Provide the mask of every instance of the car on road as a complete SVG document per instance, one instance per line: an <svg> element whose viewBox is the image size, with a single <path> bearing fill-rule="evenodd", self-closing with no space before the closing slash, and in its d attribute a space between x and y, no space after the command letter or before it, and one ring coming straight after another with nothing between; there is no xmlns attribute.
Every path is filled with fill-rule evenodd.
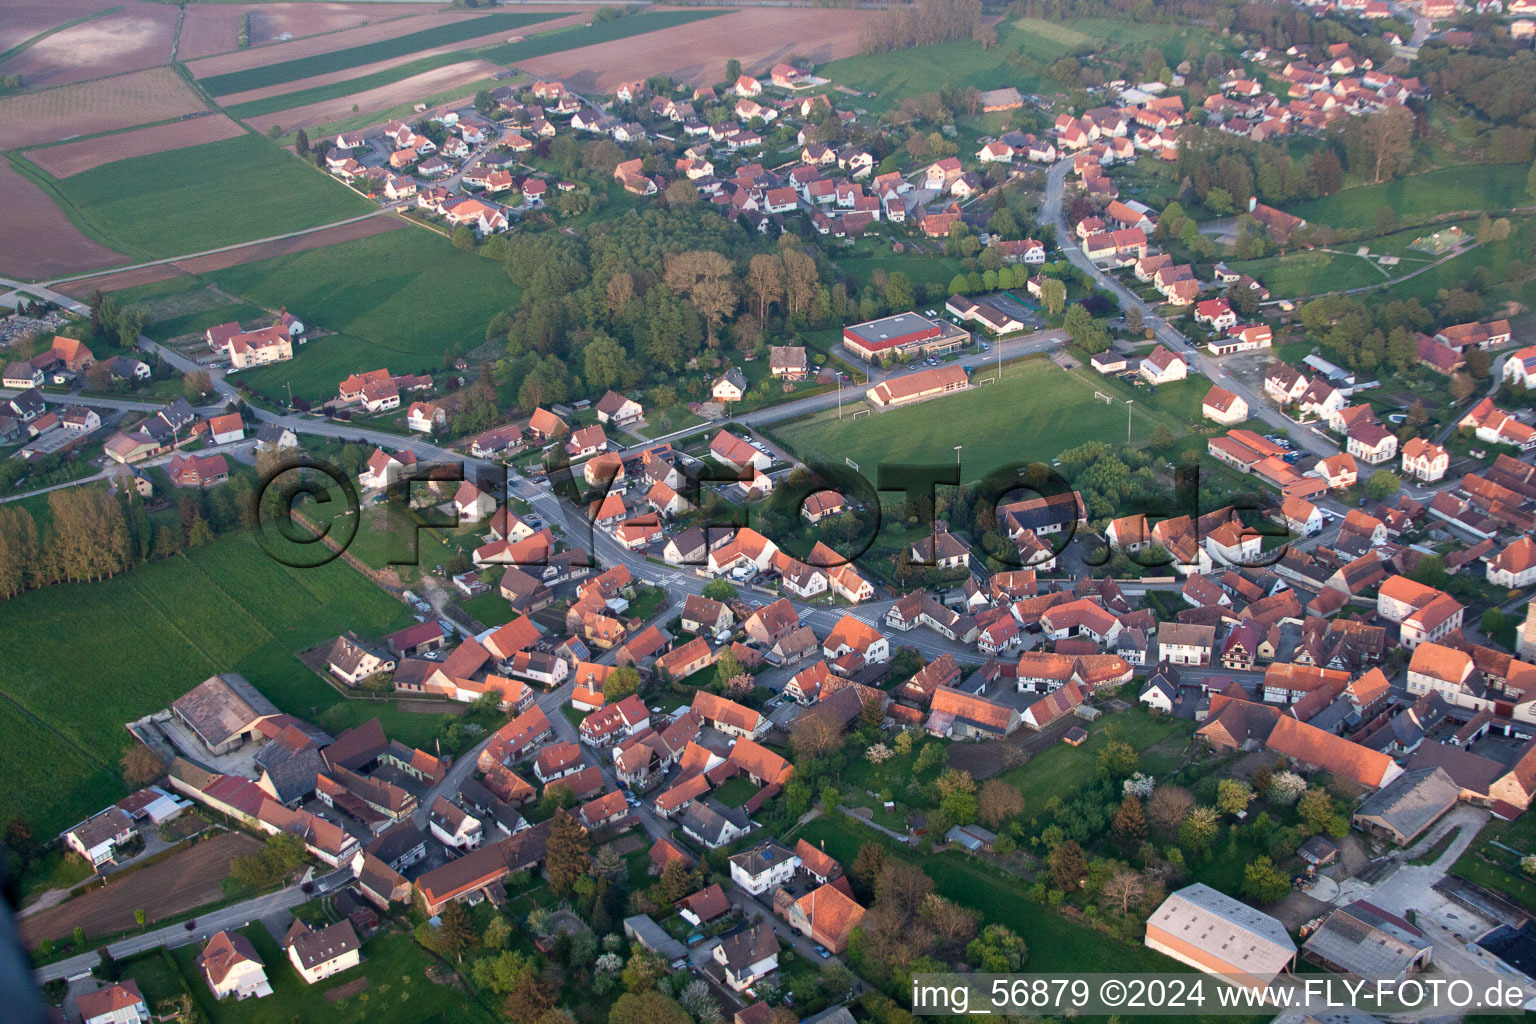
<svg viewBox="0 0 1536 1024"><path fill-rule="evenodd" d="M193 931L197 927L197 922L195 918L187 920L184 924L184 929L189 932Z"/></svg>
<svg viewBox="0 0 1536 1024"><path fill-rule="evenodd" d="M822 959L829 959L831 956L830 951L820 944L815 944L813 948L817 955Z"/></svg>

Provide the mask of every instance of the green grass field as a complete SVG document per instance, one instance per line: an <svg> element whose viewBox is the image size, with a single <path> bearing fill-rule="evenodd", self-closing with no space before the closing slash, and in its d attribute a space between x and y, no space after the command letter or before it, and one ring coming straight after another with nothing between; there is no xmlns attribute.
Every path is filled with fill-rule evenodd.
<svg viewBox="0 0 1536 1024"><path fill-rule="evenodd" d="M513 13L501 12L451 23L375 42L282 62L261 65L241 71L199 79L199 85L214 97L272 86L408 55L421 50L443 46L501 31L509 31L560 16L554 13Z"/></svg>
<svg viewBox="0 0 1536 1024"><path fill-rule="evenodd" d="M4 603L8 655L0 661L0 698L7 708L0 718L0 772L11 781L0 797L0 816L25 815L40 836L56 832L122 795L117 759L131 740L123 724L161 708L214 672L240 671L285 711L306 716L326 712L342 700L292 656L348 628L376 636L410 623L406 609L340 560L318 569L289 569L269 559L250 536L240 533L101 582L61 585L28 592ZM332 725L373 716L369 705L350 702L328 720ZM435 726L435 716L399 716Z"/></svg>
<svg viewBox="0 0 1536 1024"><path fill-rule="evenodd" d="M397 374L441 369L443 353L455 349L466 352L483 343L485 328L495 312L517 305L518 291L496 262L454 248L445 238L417 227L395 231L204 274L204 281L255 306L273 309L287 307L316 327L339 333L315 339L297 350L294 360L235 374L233 379L272 397L285 396L290 382L294 396L319 401L334 395L337 382L351 372L383 366ZM121 291L119 301L124 307L142 301L152 306L166 295L160 285Z"/></svg>
<svg viewBox="0 0 1536 1024"><path fill-rule="evenodd" d="M875 95L859 99L858 105L881 113L892 109L908 98L937 91L945 85L990 89L1013 86L1024 92L1063 92L1060 83L1029 73L1019 61L1020 55L1045 64L1083 47L1103 50L1106 45L1150 43L1163 49L1171 66L1212 38L1207 32L1154 24L1143 24L1131 19L1069 19L1061 23L1032 18L1022 18L997 24L998 45L985 50L969 39L903 50L895 60L888 54L864 55L833 61L817 69L818 75Z"/></svg>
<svg viewBox="0 0 1536 1024"><path fill-rule="evenodd" d="M1256 260L1228 262L1236 271L1249 274L1266 285L1276 298L1292 298L1383 283L1389 279L1367 259L1351 254L1333 253L1312 249Z"/></svg>
<svg viewBox="0 0 1536 1024"><path fill-rule="evenodd" d="M1360 228L1373 226L1379 207L1389 206L1403 219L1466 210L1505 209L1524 202L1525 181L1530 169L1528 164L1479 164L1443 168L1379 184L1347 189L1333 195L1290 206L1287 211L1310 222L1337 228Z"/></svg>
<svg viewBox="0 0 1536 1024"><path fill-rule="evenodd" d="M200 948L196 943L181 947L171 953L198 1006L212 1024L285 1024L290 1021L324 1020L340 1024L488 1024L497 1016L455 984L435 984L424 972L437 960L414 941L409 933L397 929L378 934L362 944L362 964L310 986L298 974L283 951L259 922L241 930L250 939L266 970L274 995L260 999L215 1001L195 961ZM364 979L367 983L365 990L337 998L336 991Z"/></svg>
<svg viewBox="0 0 1536 1024"><path fill-rule="evenodd" d="M982 386L963 393L881 413L839 420L834 410L775 428L775 432L796 448L801 456L818 456L834 464L851 457L870 478L880 463L949 465L955 444L962 444L963 482L973 482L1012 462L1050 461L1062 451L1092 440L1124 443L1127 419L1124 398L1134 399L1133 437L1143 441L1160 422L1178 435L1199 419L1200 402L1210 385L1204 378L1192 378L1156 389L1134 388L1084 370L1067 373L1041 356L1005 367L1003 382ZM1122 399L1108 406L1094 396L1095 390ZM996 370L977 362L975 378L985 378Z"/></svg>
<svg viewBox="0 0 1536 1024"><path fill-rule="evenodd" d="M23 168L53 194L66 214L88 234L126 255L152 258L182 255L325 224L370 212L372 204L259 136L248 134L216 142L113 162L63 179L54 179L28 164Z"/></svg>
<svg viewBox="0 0 1536 1024"><path fill-rule="evenodd" d="M1146 760L1142 770L1159 772L1169 767L1169 756L1163 756L1164 748L1178 745L1192 734L1193 723L1169 716L1156 717L1144 708L1138 707L1126 713L1101 717L1098 721L1085 725L1090 736L1079 748L1058 743L998 777L1020 787L1026 803L1025 817L1042 813L1045 804L1053 797L1066 798L1077 792L1095 769L1099 750L1108 743L1112 730L1118 730L1120 738L1132 745ZM1155 746L1158 753L1148 755Z"/></svg>
<svg viewBox="0 0 1536 1024"><path fill-rule="evenodd" d="M935 284L946 288L956 274L962 272L963 266L960 260L943 257L934 258L921 255L900 255L886 253L878 256L838 257L834 259L838 269L849 276L861 288L869 284L876 270L883 270L887 273L904 272L914 284Z"/></svg>

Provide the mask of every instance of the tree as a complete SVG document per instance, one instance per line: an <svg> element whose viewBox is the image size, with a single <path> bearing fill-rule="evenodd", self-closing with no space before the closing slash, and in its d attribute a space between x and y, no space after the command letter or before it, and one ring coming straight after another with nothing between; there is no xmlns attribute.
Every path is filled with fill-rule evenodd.
<svg viewBox="0 0 1536 1024"><path fill-rule="evenodd" d="M701 977L687 984L679 995L678 1003L693 1019L698 1024L717 1024L721 1019L721 1011L718 1003L713 995L708 982Z"/></svg>
<svg viewBox="0 0 1536 1024"><path fill-rule="evenodd" d="M199 400L212 390L210 375L206 370L191 370L184 373L182 379L184 395L191 401Z"/></svg>
<svg viewBox="0 0 1536 1024"><path fill-rule="evenodd" d="M1298 814L1304 826L1315 834L1327 831L1335 812L1333 800L1329 793L1324 788L1311 788L1301 797L1297 806Z"/></svg>
<svg viewBox="0 0 1536 1024"><path fill-rule="evenodd" d="M1148 830L1141 801L1136 796L1128 796L1121 803L1112 822L1112 829L1123 848L1133 849L1146 839Z"/></svg>
<svg viewBox="0 0 1536 1024"><path fill-rule="evenodd" d="M491 950L500 950L505 949L513 933L513 929L511 923L505 915L497 913L487 925L482 937L484 947Z"/></svg>
<svg viewBox="0 0 1536 1024"><path fill-rule="evenodd" d="M1065 304L1066 294L1065 284L1056 278L1048 278L1040 285L1040 298L1049 315L1054 316L1060 314Z"/></svg>
<svg viewBox="0 0 1536 1024"><path fill-rule="evenodd" d="M687 295L706 324L708 345L712 349L718 346L717 331L726 318L735 310L737 300L732 262L719 253L707 250L694 250L667 256L665 263L664 283L675 293Z"/></svg>
<svg viewBox="0 0 1536 1024"><path fill-rule="evenodd" d="M749 263L746 283L756 305L760 325L765 323L768 310L773 304L782 302L785 294L785 267L782 259L778 255L765 253L753 256Z"/></svg>
<svg viewBox="0 0 1536 1024"><path fill-rule="evenodd" d="M981 820L994 829L1006 820L1021 815L1025 809L1025 804L1021 793L1017 787L1000 779L994 779L987 782L981 789L978 800L978 813Z"/></svg>
<svg viewBox="0 0 1536 1024"><path fill-rule="evenodd" d="M716 681L722 691L733 678L741 674L742 670L738 660L728 647L720 653L716 666Z"/></svg>
<svg viewBox="0 0 1536 1024"><path fill-rule="evenodd" d="M1112 904L1118 905L1122 915L1128 913L1131 906L1139 902L1145 894L1145 885L1137 872L1128 869L1117 872L1106 882L1102 891L1103 897Z"/></svg>
<svg viewBox="0 0 1536 1024"><path fill-rule="evenodd" d="M802 760L814 760L825 756L838 748L843 740L841 730L829 715L813 714L803 714L794 720L790 727L790 743L796 758Z"/></svg>
<svg viewBox="0 0 1536 1024"><path fill-rule="evenodd" d="M459 225L453 232L451 238L452 244L458 249L464 251L470 251L474 249L476 240L474 231L467 225Z"/></svg>
<svg viewBox="0 0 1536 1024"><path fill-rule="evenodd" d="M310 150L310 142L306 132L301 128L296 132L295 147L295 152L301 157L308 157Z"/></svg>
<svg viewBox="0 0 1536 1024"><path fill-rule="evenodd" d="M1199 855L1209 850L1216 840L1219 830L1219 817L1215 808L1205 805L1200 805L1193 808L1178 827L1178 838L1180 846L1191 855Z"/></svg>
<svg viewBox="0 0 1536 1024"><path fill-rule="evenodd" d="M124 781L131 787L136 789L148 785L165 772L165 764L157 755L142 743L134 743L123 755L120 760Z"/></svg>
<svg viewBox="0 0 1536 1024"><path fill-rule="evenodd" d="M1346 146L1353 155L1352 162L1358 161L1362 174L1369 173L1373 183L1379 183L1405 171L1412 159L1411 141L1413 126L1413 113L1404 107L1395 107L1365 117L1352 119L1346 135Z"/></svg>
<svg viewBox="0 0 1536 1024"><path fill-rule="evenodd" d="M141 928L144 927L146 920L146 912L142 909L136 909L133 914L136 925Z"/></svg>
<svg viewBox="0 0 1536 1024"><path fill-rule="evenodd" d="M439 919L437 941L439 950L446 956L454 957L458 962L462 962L464 951L474 945L477 939L471 927L468 912L460 902L452 902L440 912Z"/></svg>
<svg viewBox="0 0 1536 1024"><path fill-rule="evenodd" d="M1401 481L1398 475L1385 469L1374 471L1365 484L1365 492L1368 497L1377 502L1385 502L1397 493L1401 485Z"/></svg>
<svg viewBox="0 0 1536 1024"><path fill-rule="evenodd" d="M1165 423L1158 423L1154 428L1149 438L1149 447L1155 451L1166 451L1173 446L1175 439L1170 428Z"/></svg>
<svg viewBox="0 0 1536 1024"><path fill-rule="evenodd" d="M591 843L586 829L569 814L562 811L555 813L547 846L546 872L551 890L557 897L564 897L570 893L576 880L586 874L588 861L587 851Z"/></svg>
<svg viewBox="0 0 1536 1024"><path fill-rule="evenodd" d="M30 513L19 505L0 506L0 597L11 598L25 589L43 569L37 527Z"/></svg>
<svg viewBox="0 0 1536 1024"><path fill-rule="evenodd" d="M706 584L701 592L704 597L727 604L736 600L737 596L736 588L725 579L715 579Z"/></svg>
<svg viewBox="0 0 1536 1024"><path fill-rule="evenodd" d="M1139 305L1133 304L1125 308L1125 325L1127 330L1133 333L1141 333L1145 328L1144 316Z"/></svg>
<svg viewBox="0 0 1536 1024"><path fill-rule="evenodd" d="M742 73L742 65L739 59L731 58L726 60L725 71L725 80L728 84L733 86Z"/></svg>
<svg viewBox="0 0 1536 1024"><path fill-rule="evenodd" d="M654 990L621 995L608 1013L608 1024L691 1024L691 1019L687 1010L676 1001Z"/></svg>
<svg viewBox="0 0 1536 1024"><path fill-rule="evenodd" d="M1287 770L1274 773L1271 779L1268 795L1268 801L1282 807L1289 807L1297 803L1298 799L1308 790L1308 784L1301 776L1293 772Z"/></svg>
<svg viewBox="0 0 1536 1024"><path fill-rule="evenodd" d="M558 993L551 981L529 966L523 968L504 1004L503 1009L513 1024L537 1024L546 1013L555 1006Z"/></svg>
<svg viewBox="0 0 1536 1024"><path fill-rule="evenodd" d="M639 691L642 681L638 670L631 666L613 669L603 683L603 695L608 702L615 702Z"/></svg>
<svg viewBox="0 0 1536 1024"><path fill-rule="evenodd" d="M1260 855L1245 866L1241 894L1247 899L1262 906L1278 902L1287 896L1291 888L1289 880L1286 875L1277 868L1269 856Z"/></svg>
<svg viewBox="0 0 1536 1024"><path fill-rule="evenodd" d="M1099 777L1115 782L1129 777L1136 771L1139 764L1139 758L1134 748L1128 743L1121 740L1111 740L1100 749L1097 759Z"/></svg>
<svg viewBox="0 0 1536 1024"><path fill-rule="evenodd" d="M1469 374L1458 372L1452 375L1449 387L1449 391L1455 402L1460 403L1465 401L1474 393L1475 385Z"/></svg>
<svg viewBox="0 0 1536 1024"><path fill-rule="evenodd" d="M1070 891L1080 888L1089 868L1086 857L1080 845L1075 841L1069 839L1057 845L1051 852L1048 858L1052 879L1058 889Z"/></svg>
<svg viewBox="0 0 1536 1024"><path fill-rule="evenodd" d="M1147 817L1150 823L1166 836L1172 836L1194 806L1194 799L1188 791L1180 787L1166 783L1155 790L1147 807Z"/></svg>
<svg viewBox="0 0 1536 1024"><path fill-rule="evenodd" d="M989 924L983 928L980 934L968 944L966 951L967 962L975 971L988 973L1006 973L1019 971L1027 959L1028 949L1023 939L1004 924Z"/></svg>
<svg viewBox="0 0 1536 1024"><path fill-rule="evenodd" d="M1230 815L1236 815L1245 810L1254 797L1253 792L1246 783L1233 779L1220 779L1217 785L1216 807L1219 812Z"/></svg>

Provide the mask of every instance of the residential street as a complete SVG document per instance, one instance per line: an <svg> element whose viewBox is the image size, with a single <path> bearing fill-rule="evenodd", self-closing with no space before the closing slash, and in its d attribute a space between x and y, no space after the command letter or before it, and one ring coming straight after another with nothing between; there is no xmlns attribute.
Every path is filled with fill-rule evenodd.
<svg viewBox="0 0 1536 1024"><path fill-rule="evenodd" d="M190 930L181 922L119 940L108 945L109 952L118 960L157 947L173 948L193 943L202 944L218 931L241 927L275 912L293 908L318 897L349 882L353 876L350 868L343 868L315 878L314 891L306 894L298 884L210 912L195 919L196 927ZM86 973L99 962L99 955L93 950L37 969L33 974L39 984L58 979L72 978Z"/></svg>

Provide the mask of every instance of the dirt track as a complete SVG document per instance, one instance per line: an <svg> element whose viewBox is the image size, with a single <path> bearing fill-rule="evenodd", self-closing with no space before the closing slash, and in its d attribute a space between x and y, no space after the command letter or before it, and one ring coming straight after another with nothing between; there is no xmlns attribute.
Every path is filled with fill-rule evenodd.
<svg viewBox="0 0 1536 1024"><path fill-rule="evenodd" d="M502 42L508 37L508 32L500 32L449 45L421 50L402 57L389 59L339 71L219 97L220 106L230 107L238 104L297 92L338 82L350 81L437 54L458 52ZM589 17L584 14L574 14L529 27L531 31L543 32L579 23ZM505 70L497 66L497 71Z"/></svg>
<svg viewBox="0 0 1536 1024"><path fill-rule="evenodd" d="M288 4L278 3L255 5L248 8L224 4L193 4L186 7L177 54L182 60L194 60L218 54L235 52L238 48L238 33L242 14L250 12L250 47L255 48L283 40L284 35L294 39L359 27L377 22L440 10L438 5L381 4L304 2Z"/></svg>
<svg viewBox="0 0 1536 1024"><path fill-rule="evenodd" d="M518 68L545 79L557 79L578 90L604 91L623 81L667 73L677 81L698 85L723 81L727 59L738 58L748 72L764 72L773 64L795 53L818 63L858 53L863 28L881 13L874 11L794 8L790 9L748 8L632 38L592 45L519 62Z"/></svg>
<svg viewBox="0 0 1536 1024"><path fill-rule="evenodd" d="M223 114L200 117L29 151L26 158L56 178L66 178L109 162L228 139L243 133L246 130Z"/></svg>
<svg viewBox="0 0 1536 1024"><path fill-rule="evenodd" d="M424 101L430 96L490 77L505 69L487 61L475 60L454 64L427 72L378 88L249 119L245 122L260 132L266 132L272 124L278 124L286 131L333 123L354 116L353 108L364 114L383 110L414 101Z"/></svg>
<svg viewBox="0 0 1536 1024"><path fill-rule="evenodd" d="M106 935L136 928L134 910L145 910L147 923L163 920L223 898L220 882L228 873L230 862L237 857L253 854L265 848L259 840L242 833L227 833L198 844L161 861L108 882L106 886L23 919L20 924L21 937L29 950L44 938L57 940L69 936L76 926L84 927L88 936Z"/></svg>
<svg viewBox="0 0 1536 1024"><path fill-rule="evenodd" d="M83 272L126 262L122 256L82 235L45 193L30 180L17 173L8 161L0 161L0 193L6 196L5 216L0 217L0 274L19 279L39 279L75 272Z"/></svg>
<svg viewBox="0 0 1536 1024"><path fill-rule="evenodd" d="M91 278L58 286L56 290L76 298L84 299L97 290L108 292L171 279L190 273L202 273L354 240L412 226L405 221L391 216L380 216L284 240L246 247L174 263L157 265L106 276Z"/></svg>
<svg viewBox="0 0 1536 1024"><path fill-rule="evenodd" d="M446 24L483 17L490 13L482 8L428 13L274 44L223 54L189 63L189 70L199 79L331 52L425 30ZM541 22L518 29L502 31L486 37L488 43L516 34L530 34L544 30L549 22ZM571 11L538 8L537 13L547 13L549 21L569 15ZM448 45L447 50L464 49L476 44L474 40ZM433 48L401 59L408 61L445 48Z"/></svg>
<svg viewBox="0 0 1536 1024"><path fill-rule="evenodd" d="M0 66L0 74L21 74L28 87L60 85L162 65L169 62L178 9L170 4L131 2L121 4L125 10L56 32ZM59 5L69 14L59 20L66 21L112 5L104 3L66 3Z"/></svg>

